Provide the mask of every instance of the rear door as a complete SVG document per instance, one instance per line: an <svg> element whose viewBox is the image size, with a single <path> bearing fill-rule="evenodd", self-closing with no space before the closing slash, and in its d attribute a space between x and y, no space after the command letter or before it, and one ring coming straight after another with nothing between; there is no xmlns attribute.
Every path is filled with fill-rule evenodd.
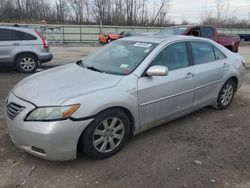
<svg viewBox="0 0 250 188"><path fill-rule="evenodd" d="M193 70L195 75L195 97L194 106L202 106L210 104L217 98L219 86L225 74L228 69L228 66L226 57L218 48L207 42L197 41L190 41L190 45L193 56L194 66Z"/></svg>

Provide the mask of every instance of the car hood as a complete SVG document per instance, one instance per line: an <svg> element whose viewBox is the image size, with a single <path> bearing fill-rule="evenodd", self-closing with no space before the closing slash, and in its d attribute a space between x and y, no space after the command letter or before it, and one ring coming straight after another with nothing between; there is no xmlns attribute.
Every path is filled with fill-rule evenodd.
<svg viewBox="0 0 250 188"><path fill-rule="evenodd" d="M65 101L71 98L108 88L113 87L122 79L122 76L101 73L83 68L74 63L68 65L62 66L38 73L35 74L26 78L17 84L13 89L13 93L18 97L22 99L33 103L38 106L47 106L60 105Z"/></svg>

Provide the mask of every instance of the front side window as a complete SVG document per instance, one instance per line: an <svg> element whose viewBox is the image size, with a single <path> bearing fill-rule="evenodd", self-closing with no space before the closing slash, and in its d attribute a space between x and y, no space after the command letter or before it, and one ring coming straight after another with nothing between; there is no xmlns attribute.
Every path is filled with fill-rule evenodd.
<svg viewBox="0 0 250 188"><path fill-rule="evenodd" d="M169 70L172 70L184 67L189 66L189 60L187 46L185 42L179 42L170 45L163 49L156 57L153 61L152 60L151 66L156 65L162 65L168 67Z"/></svg>
<svg viewBox="0 0 250 188"><path fill-rule="evenodd" d="M123 75L127 75L134 71L136 68L147 56L153 50L157 44L158 43L140 42L135 41L117 40L119 41L114 41L108 45L102 48L98 51L92 55L83 60L83 64L93 70L97 70L101 72L113 74Z"/></svg>
<svg viewBox="0 0 250 188"><path fill-rule="evenodd" d="M196 36L196 37L200 37L201 36L200 29L201 28L194 28L190 31L189 35Z"/></svg>
<svg viewBox="0 0 250 188"><path fill-rule="evenodd" d="M214 29L211 27L202 27L201 30L201 36L207 38L212 38L214 35Z"/></svg>
<svg viewBox="0 0 250 188"><path fill-rule="evenodd" d="M201 42L193 41L191 42L190 42L192 49L193 56L194 58L195 64L201 64L210 62L215 61L215 56L213 48L214 47L210 44L205 42Z"/></svg>

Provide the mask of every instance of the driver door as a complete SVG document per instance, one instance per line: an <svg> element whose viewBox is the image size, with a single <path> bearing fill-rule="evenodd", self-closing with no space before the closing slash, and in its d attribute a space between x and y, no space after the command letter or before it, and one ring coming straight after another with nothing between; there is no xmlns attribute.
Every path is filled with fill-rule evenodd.
<svg viewBox="0 0 250 188"><path fill-rule="evenodd" d="M195 85L193 80L193 76L192 66L190 66L189 56L186 43L184 42L177 42L166 47L159 53L151 63L150 67L154 65L163 65L168 67L169 71L167 76L143 76L138 79L138 90L139 112L141 126L145 126L150 125L167 118L176 115L185 111L189 109L193 106L194 90Z"/></svg>

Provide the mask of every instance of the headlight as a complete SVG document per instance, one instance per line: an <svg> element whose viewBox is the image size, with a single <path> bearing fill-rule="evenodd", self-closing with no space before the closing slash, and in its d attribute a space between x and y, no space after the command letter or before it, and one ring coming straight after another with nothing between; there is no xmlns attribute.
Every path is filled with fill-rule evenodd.
<svg viewBox="0 0 250 188"><path fill-rule="evenodd" d="M62 120L66 119L72 115L80 106L80 104L77 104L68 106L48 107L39 107L35 109L29 113L25 120L28 121L49 121Z"/></svg>

